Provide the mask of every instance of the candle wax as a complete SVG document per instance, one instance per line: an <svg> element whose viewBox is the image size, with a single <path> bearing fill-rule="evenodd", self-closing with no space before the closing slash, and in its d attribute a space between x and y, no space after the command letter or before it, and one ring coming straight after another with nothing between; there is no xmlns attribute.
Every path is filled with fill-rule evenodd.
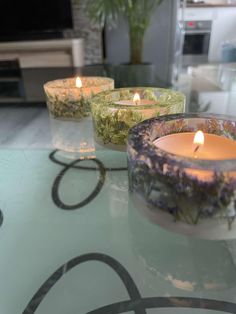
<svg viewBox="0 0 236 314"><path fill-rule="evenodd" d="M193 141L195 134L194 132L187 132L185 133L176 133L164 136L154 141L154 144L159 148L165 151L173 154L187 157L203 159L210 160L217 160L232 159L236 158L236 141L220 136L214 134L204 133L204 144L200 146L198 151L194 155L194 145L196 148L196 144L193 145Z"/></svg>
<svg viewBox="0 0 236 314"><path fill-rule="evenodd" d="M129 106L138 106L149 105L153 105L157 103L157 101L146 99L140 99L140 100L136 102L137 101L129 100L124 100L116 101L115 104Z"/></svg>
<svg viewBox="0 0 236 314"><path fill-rule="evenodd" d="M157 106L149 108L149 107L146 108L141 106L148 106L156 105L157 103L157 101L146 99L140 99L140 100L136 102L132 100L124 100L116 101L115 104L123 106L125 110L125 106L130 106L130 110L131 109L133 108L136 112L140 112L142 114L143 118L143 119L147 119L151 117L155 116L155 112L158 110L160 113L161 111L161 109ZM139 107L140 105L140 108L137 107Z"/></svg>
<svg viewBox="0 0 236 314"><path fill-rule="evenodd" d="M159 148L169 153L181 156L210 160L222 160L227 159L236 158L236 142L227 138L220 136L212 134L204 133L204 143L196 153L194 153L194 149L196 148L196 144L193 144L193 140L196 133L192 132L187 132L185 133L177 133L164 136L154 141L154 144ZM197 179L201 181L210 181L214 180L214 172L211 170L205 170L185 168L186 175L187 174L197 178ZM229 173L232 177L236 177L236 173L234 172Z"/></svg>

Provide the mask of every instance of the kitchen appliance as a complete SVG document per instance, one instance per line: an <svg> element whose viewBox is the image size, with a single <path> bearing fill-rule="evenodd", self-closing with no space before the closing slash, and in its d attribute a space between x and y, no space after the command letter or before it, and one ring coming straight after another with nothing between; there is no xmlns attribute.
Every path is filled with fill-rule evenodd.
<svg viewBox="0 0 236 314"><path fill-rule="evenodd" d="M195 65L205 63L208 61L208 56L210 40L212 25L212 20L189 20L184 22L184 29L185 37L184 35L183 56L183 66Z"/></svg>

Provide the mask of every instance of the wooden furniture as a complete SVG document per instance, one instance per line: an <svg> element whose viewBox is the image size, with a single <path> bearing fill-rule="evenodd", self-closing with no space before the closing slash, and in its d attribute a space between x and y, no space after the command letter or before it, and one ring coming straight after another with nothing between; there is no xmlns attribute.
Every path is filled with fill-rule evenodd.
<svg viewBox="0 0 236 314"><path fill-rule="evenodd" d="M18 60L21 68L53 67L69 67L71 66L76 67L80 67L84 65L84 46L83 39L66 39L31 41L8 42L0 43L0 61L7 60Z"/></svg>

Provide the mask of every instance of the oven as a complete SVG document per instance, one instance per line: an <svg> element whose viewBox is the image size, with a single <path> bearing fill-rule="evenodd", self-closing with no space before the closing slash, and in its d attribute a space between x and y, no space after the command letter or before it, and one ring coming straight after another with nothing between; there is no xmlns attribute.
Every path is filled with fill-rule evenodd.
<svg viewBox="0 0 236 314"><path fill-rule="evenodd" d="M185 30L183 50L183 66L195 65L205 63L208 61L208 56L210 41L211 31L212 25L212 21L208 20L202 20L204 21L197 20L199 21L184 21L184 30Z"/></svg>

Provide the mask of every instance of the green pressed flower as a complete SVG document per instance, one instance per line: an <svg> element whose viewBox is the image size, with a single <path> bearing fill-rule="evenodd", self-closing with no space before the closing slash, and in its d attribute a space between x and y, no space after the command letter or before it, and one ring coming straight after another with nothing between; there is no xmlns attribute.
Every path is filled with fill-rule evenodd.
<svg viewBox="0 0 236 314"><path fill-rule="evenodd" d="M90 113L90 105L89 100L85 99L86 98L82 97L78 100L72 100L68 98L65 98L61 99L56 95L54 96L47 94L47 101L48 107L52 116L55 118L63 118L67 119L67 118L79 120L83 118L88 116Z"/></svg>

